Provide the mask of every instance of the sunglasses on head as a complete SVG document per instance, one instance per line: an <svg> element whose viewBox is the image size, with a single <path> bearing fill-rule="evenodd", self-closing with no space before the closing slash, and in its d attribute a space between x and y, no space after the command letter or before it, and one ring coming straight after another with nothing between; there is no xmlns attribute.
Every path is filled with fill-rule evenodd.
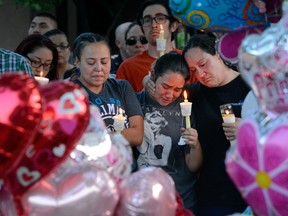
<svg viewBox="0 0 288 216"><path fill-rule="evenodd" d="M132 46L136 44L138 40L139 41L141 41L139 42L143 45L148 43L147 38L146 40L145 36L140 36L139 38L132 36L134 37L131 37L127 39L126 40L126 45Z"/></svg>

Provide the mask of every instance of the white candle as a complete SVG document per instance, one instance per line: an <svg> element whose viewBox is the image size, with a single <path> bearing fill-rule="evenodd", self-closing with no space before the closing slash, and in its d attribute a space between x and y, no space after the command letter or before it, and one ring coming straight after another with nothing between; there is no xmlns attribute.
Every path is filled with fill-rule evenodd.
<svg viewBox="0 0 288 216"><path fill-rule="evenodd" d="M222 114L222 116L224 123L234 123L235 121L235 115L232 113L233 114L229 113L227 114Z"/></svg>
<svg viewBox="0 0 288 216"><path fill-rule="evenodd" d="M188 92L184 91L184 102L181 102L180 104L181 108L181 112L182 116L186 117L185 118L186 126L186 128L191 128L190 118L192 106L192 104L190 101L189 103L187 97L187 93Z"/></svg>
<svg viewBox="0 0 288 216"><path fill-rule="evenodd" d="M160 56L164 55L164 52L166 48L166 39L164 37L164 31L163 26L164 25L160 24L160 30L159 37L156 41L157 46L157 50L160 51Z"/></svg>
<svg viewBox="0 0 288 216"><path fill-rule="evenodd" d="M35 80L41 85L45 85L48 84L49 80L48 78L44 77L43 76L43 71L41 71L40 74L40 76L35 76Z"/></svg>
<svg viewBox="0 0 288 216"><path fill-rule="evenodd" d="M120 133L125 127L124 122L125 124L125 118L122 113L122 109L120 108L119 108L119 114L115 116L114 117L114 128L117 133Z"/></svg>

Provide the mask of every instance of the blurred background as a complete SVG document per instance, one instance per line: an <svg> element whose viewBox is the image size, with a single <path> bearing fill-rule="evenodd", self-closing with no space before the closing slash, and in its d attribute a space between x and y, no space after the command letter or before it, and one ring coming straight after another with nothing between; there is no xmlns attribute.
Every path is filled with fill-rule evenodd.
<svg viewBox="0 0 288 216"><path fill-rule="evenodd" d="M12 50L14 50L20 42L27 34L28 28L33 15L39 12L49 12L57 17L59 28L67 34L71 43L79 33L91 31L108 37L113 52L115 50L114 39L115 41L114 33L115 29L121 22L132 21L136 18L137 8L143 0L0 0L0 25L1 29L0 40L0 47Z"/></svg>

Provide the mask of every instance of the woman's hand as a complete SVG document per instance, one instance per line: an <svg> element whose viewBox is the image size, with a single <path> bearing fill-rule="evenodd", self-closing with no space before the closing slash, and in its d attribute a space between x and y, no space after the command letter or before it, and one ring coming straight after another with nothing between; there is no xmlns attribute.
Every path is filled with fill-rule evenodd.
<svg viewBox="0 0 288 216"><path fill-rule="evenodd" d="M198 138L198 134L197 130L193 129L195 128L190 128L184 129L186 128L181 128L182 136L182 138L186 144L190 146L192 148L196 148L200 145L199 142Z"/></svg>
<svg viewBox="0 0 288 216"><path fill-rule="evenodd" d="M232 141L236 139L238 125L240 122L241 118L234 118L236 119L234 123L222 123L223 128L225 136L226 136L227 140Z"/></svg>
<svg viewBox="0 0 288 216"><path fill-rule="evenodd" d="M186 144L190 146L190 152L185 155L185 159L187 166L188 167L190 171L195 172L198 170L202 163L202 149L198 139L198 132L194 128L190 128L184 129L186 128L181 128L182 136L182 138Z"/></svg>

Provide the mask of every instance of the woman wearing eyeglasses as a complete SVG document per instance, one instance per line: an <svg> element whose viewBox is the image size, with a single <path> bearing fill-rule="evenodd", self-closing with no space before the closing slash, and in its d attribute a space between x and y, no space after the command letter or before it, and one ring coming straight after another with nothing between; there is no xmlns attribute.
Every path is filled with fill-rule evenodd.
<svg viewBox="0 0 288 216"><path fill-rule="evenodd" d="M59 77L59 79L65 79L65 77L71 77L69 76L75 72L76 72L76 67L69 63L69 59L71 52L70 53L70 48L67 37L65 33L58 29L54 29L49 31L44 34L46 36L52 41L56 48L58 52L58 60L56 69Z"/></svg>
<svg viewBox="0 0 288 216"><path fill-rule="evenodd" d="M148 48L148 42L143 33L141 30L140 26L135 22L134 22L129 25L127 30L125 34L125 40L128 57L131 57L141 53Z"/></svg>
<svg viewBox="0 0 288 216"><path fill-rule="evenodd" d="M17 53L25 57L29 60L31 64L32 70L35 76L42 76L47 78L51 81L52 80L58 80L58 75L56 70L58 55L58 53L54 45L50 39L40 34L32 34L23 39L18 46L15 51Z"/></svg>

